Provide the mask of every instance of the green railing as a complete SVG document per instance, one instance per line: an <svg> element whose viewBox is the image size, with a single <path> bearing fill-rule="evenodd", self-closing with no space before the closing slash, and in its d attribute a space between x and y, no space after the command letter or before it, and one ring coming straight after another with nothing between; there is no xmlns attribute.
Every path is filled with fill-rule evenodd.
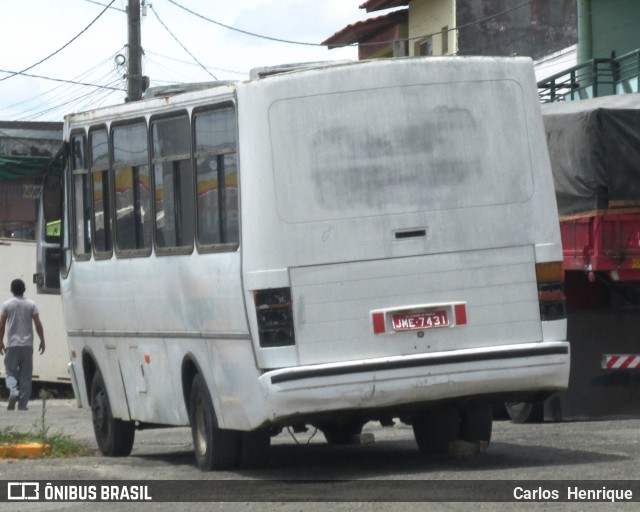
<svg viewBox="0 0 640 512"><path fill-rule="evenodd" d="M637 93L640 89L640 49L624 55L607 59L599 58L580 64L538 82L539 95L541 102L570 101L618 94Z"/></svg>

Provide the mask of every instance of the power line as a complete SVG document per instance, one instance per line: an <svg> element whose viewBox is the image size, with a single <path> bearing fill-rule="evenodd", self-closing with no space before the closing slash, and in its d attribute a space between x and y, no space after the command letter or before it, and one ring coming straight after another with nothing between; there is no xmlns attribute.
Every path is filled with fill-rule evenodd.
<svg viewBox="0 0 640 512"><path fill-rule="evenodd" d="M83 0L85 1L92 4L99 5L103 7L107 7L111 9L119 11L124 13L128 12L124 9L122 9L118 7L110 7L111 4L108 5L110 6L105 6L105 4L98 2L94 0Z"/></svg>
<svg viewBox="0 0 640 512"><path fill-rule="evenodd" d="M282 43L318 47L324 47L324 45L317 43L312 43L289 40L263 35L251 32L227 25L202 15L192 10L181 5L173 0L167 0L171 3L189 13L199 18L232 31L238 32L250 36Z"/></svg>
<svg viewBox="0 0 640 512"><path fill-rule="evenodd" d="M95 74L103 68L105 64L111 61L118 52L116 52L105 59L68 80L37 95L9 105L2 105L2 110L7 112L2 116L13 119L40 115L43 110L52 105L66 104L70 100L77 99L86 90L87 86L95 88L94 93L98 92L111 94L124 92L122 88L114 87L118 80L123 80L119 74L114 82L114 70L112 69L98 78L94 78ZM22 109L10 114L17 107Z"/></svg>
<svg viewBox="0 0 640 512"><path fill-rule="evenodd" d="M61 51L67 47L90 28L109 8L116 0L111 0L110 4L88 25L79 33L75 36L63 46L46 57L42 59L34 64L20 71L0 79L0 82L3 81L30 70L42 63L51 58Z"/></svg>
<svg viewBox="0 0 640 512"><path fill-rule="evenodd" d="M210 76L214 78L215 81L219 79L205 67L184 45L171 31L166 25L160 18L153 6L153 5L149 4L149 6L159 22L163 27L172 37L194 60L199 66L207 72Z"/></svg>
<svg viewBox="0 0 640 512"><path fill-rule="evenodd" d="M200 14L180 4L174 0L168 0L169 2L183 10L201 19L230 30L254 37L283 43L308 46L321 47L326 47L327 45L317 43L313 43L290 40L268 36L244 30L224 24ZM466 28L475 24L481 23L502 15L522 8L532 4L534 0L528 0L522 4L511 8L506 9L481 19L475 20L460 26L449 28L446 32L457 31ZM396 41L401 41L408 42L413 40L417 40L442 34L442 31L432 33L408 38L397 39L386 41L380 41L368 43L355 43L340 45L340 47L363 46L390 44Z"/></svg>
<svg viewBox="0 0 640 512"><path fill-rule="evenodd" d="M18 72L1 69L0 70L1 73L7 73L12 76L4 78L9 78L13 76L19 75L28 77L41 79L69 84L87 86L106 89L122 90L118 88L114 88L96 84L62 79L33 74L26 73L21 71ZM0 79L1 82L4 79Z"/></svg>
<svg viewBox="0 0 640 512"><path fill-rule="evenodd" d="M18 118L18 120L33 120L61 109L62 108L72 104L77 103L90 97L95 98L96 91L91 91L79 96L75 96L61 103L48 107L43 110ZM109 85L117 83L120 79L112 80ZM113 94L114 90L109 90L108 93ZM20 114L25 114L30 111L25 111ZM104 90L97 94L104 94Z"/></svg>
<svg viewBox="0 0 640 512"><path fill-rule="evenodd" d="M145 55L148 59L149 54L158 57L176 62L193 66L198 66L199 64L189 61L168 56L155 52L149 50L145 50ZM209 65L204 65L209 69L245 76L249 74L248 72L245 72L218 67Z"/></svg>

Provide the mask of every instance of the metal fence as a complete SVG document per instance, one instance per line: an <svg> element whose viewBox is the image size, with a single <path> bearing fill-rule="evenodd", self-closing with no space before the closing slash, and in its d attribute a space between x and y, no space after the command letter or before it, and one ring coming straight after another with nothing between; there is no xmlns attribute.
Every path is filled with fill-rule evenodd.
<svg viewBox="0 0 640 512"><path fill-rule="evenodd" d="M539 95L541 102L570 101L619 94L637 93L640 89L640 49L618 57L606 58L598 58L575 66L538 82Z"/></svg>

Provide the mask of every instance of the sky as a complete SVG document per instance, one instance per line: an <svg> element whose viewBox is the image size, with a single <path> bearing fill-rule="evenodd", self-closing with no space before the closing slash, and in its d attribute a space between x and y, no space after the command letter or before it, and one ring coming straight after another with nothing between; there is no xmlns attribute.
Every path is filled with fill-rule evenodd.
<svg viewBox="0 0 640 512"><path fill-rule="evenodd" d="M151 0L142 21L143 74L149 76L151 86L218 80L245 80L252 68L289 63L329 60L357 60L357 47L329 50L317 45L347 25L381 13L368 14L358 6L365 0L234 0ZM126 95L126 65L117 65L127 57L127 0L117 0L95 21L111 0L0 0L2 27L0 34L0 121L60 121L69 113L122 103ZM278 42L225 28L209 20L258 35L290 41ZM24 69L26 74L81 83L73 84L32 76L12 75ZM25 70L44 59L42 63ZM181 6L197 14L187 12Z"/></svg>

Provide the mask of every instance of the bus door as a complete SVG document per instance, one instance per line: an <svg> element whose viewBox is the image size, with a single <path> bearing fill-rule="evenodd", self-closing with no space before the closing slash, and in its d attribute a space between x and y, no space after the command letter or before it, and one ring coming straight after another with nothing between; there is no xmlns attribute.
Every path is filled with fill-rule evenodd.
<svg viewBox="0 0 640 512"><path fill-rule="evenodd" d="M40 206L38 215L36 272L33 276L33 281L37 286L37 293L42 294L60 294L60 275L63 240L62 230L63 212L63 197L62 190L64 151L64 145L54 158L43 183L43 188L40 200Z"/></svg>

